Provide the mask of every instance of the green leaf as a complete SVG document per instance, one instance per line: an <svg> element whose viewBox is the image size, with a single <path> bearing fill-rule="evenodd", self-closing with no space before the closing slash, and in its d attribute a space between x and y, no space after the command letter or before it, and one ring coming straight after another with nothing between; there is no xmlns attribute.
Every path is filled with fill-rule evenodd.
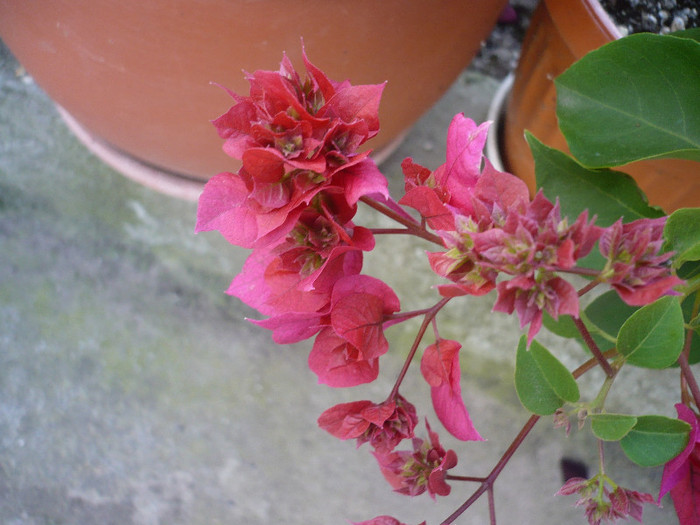
<svg viewBox="0 0 700 525"><path fill-rule="evenodd" d="M547 312L543 312L543 326L552 333L561 337L569 339L575 339L586 351L590 351L580 332L574 323L573 318L569 315L561 315L555 321ZM595 342L602 351L608 350L614 347L614 343L602 336L595 326L590 325L587 321L588 320L581 318L587 326Z"/></svg>
<svg viewBox="0 0 700 525"><path fill-rule="evenodd" d="M678 31L671 33L671 36L683 38L688 38L700 42L700 28L692 28L684 30Z"/></svg>
<svg viewBox="0 0 700 525"><path fill-rule="evenodd" d="M524 335L520 340L516 355L515 387L519 398L526 409L538 415L547 415L552 414L563 405L565 401L572 402L578 401L579 397L578 385L570 372L544 347L536 341L532 342L530 350L527 349L527 341Z"/></svg>
<svg viewBox="0 0 700 525"><path fill-rule="evenodd" d="M683 451L687 444L691 425L683 421L662 416L637 416L637 422L634 426L620 442L621 447L630 460L641 466L657 466L665 464Z"/></svg>
<svg viewBox="0 0 700 525"><path fill-rule="evenodd" d="M585 316L588 320L600 333L605 335L613 340L617 338L619 330L624 323L638 308L627 305L613 289L599 296L588 305L585 310Z"/></svg>
<svg viewBox="0 0 700 525"><path fill-rule="evenodd" d="M535 340L533 340L530 346L530 351L545 379L560 398L567 402L575 402L579 400L580 395L577 383L573 376L565 366L552 354L542 345Z"/></svg>
<svg viewBox="0 0 700 525"><path fill-rule="evenodd" d="M700 276L700 262L695 261L684 263L676 272L679 278L686 280L689 280L694 278Z"/></svg>
<svg viewBox="0 0 700 525"><path fill-rule="evenodd" d="M587 208L591 217L594 213L597 217L596 225L608 227L622 217L625 223L645 217L654 218L664 216L663 210L649 206L645 197L633 179L625 174L609 170L591 170L582 166L569 156L542 143L527 131L526 137L534 158L537 187L542 188L546 196L551 200L559 198L563 214L574 219Z"/></svg>
<svg viewBox="0 0 700 525"><path fill-rule="evenodd" d="M551 317L552 316L545 311L543 313L543 326L551 332L561 337L570 339L573 338L580 338L580 332L576 327L571 316L569 315L559 315L557 320Z"/></svg>
<svg viewBox="0 0 700 525"><path fill-rule="evenodd" d="M606 441L619 441L628 434L630 430L634 427L637 422L637 417L629 415L605 413L606 414L595 414L588 416L591 420L592 430L593 434L600 439Z"/></svg>
<svg viewBox="0 0 700 525"><path fill-rule="evenodd" d="M674 157L700 161L700 91L698 87L698 72L700 68L700 43L688 38L680 38L668 35L636 34L609 43L583 57L555 80L557 95L557 114L561 129L574 156L583 164L590 167L606 167L623 165L641 159Z"/></svg>
<svg viewBox="0 0 700 525"><path fill-rule="evenodd" d="M626 356L626 361L631 364L645 368L660 369L668 367L675 363L682 350L684 341L684 322L683 315L678 298L671 296L664 296L653 303L643 307L629 317L620 329L618 336L618 351Z"/></svg>
<svg viewBox="0 0 700 525"><path fill-rule="evenodd" d="M672 213L668 218L665 225L663 234L665 240L664 251L671 251L675 252L673 259L673 266L678 269L684 262L700 260L700 208L682 208Z"/></svg>

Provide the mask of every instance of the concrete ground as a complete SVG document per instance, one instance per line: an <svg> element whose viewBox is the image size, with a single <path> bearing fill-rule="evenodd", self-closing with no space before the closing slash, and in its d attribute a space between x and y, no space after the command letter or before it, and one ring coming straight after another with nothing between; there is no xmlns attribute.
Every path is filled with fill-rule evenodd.
<svg viewBox="0 0 700 525"><path fill-rule="evenodd" d="M309 344L277 347L266 332L243 320L254 313L224 292L248 253L227 245L216 233L193 235L196 205L153 192L116 173L88 152L67 129L48 98L21 69L5 47L0 47L0 523L8 525L86 525L341 524L389 513L412 525L426 519L433 525L445 518L472 492L469 484L453 484L453 494L434 503L426 496L412 499L392 493L367 450L333 439L315 425L318 415L333 404L354 399L381 399L387 395L416 325L395 327L390 332L392 350L383 363L382 378L374 384L349 391L320 387L306 365ZM527 418L512 387L512 363L519 332L515 321L490 312L491 300L455 302L445 316L444 332L464 341L463 393L484 443L460 443L450 439L430 413L427 388L415 373L402 391L418 405L461 459L455 474L485 476ZM595 447L584 431L567 438L547 420L540 423L496 484L497 522L505 524L584 524L582 510L572 508L575 498L553 497L563 481L559 463L563 457L575 458L595 469ZM382 165L396 191L400 186L400 162L406 156L433 168L443 161L446 126L456 111L483 121L498 81L467 70L447 94L415 127L401 147ZM391 239L368 258L365 270L396 287L406 308L430 305L434 299L421 247L406 239ZM611 446L610 459L621 480L639 490L657 491L660 469L629 469ZM649 385L641 373L628 379L653 408L671 406L665 385ZM460 525L488 523L485 500L456 521ZM675 523L668 498L664 510L646 509L647 524ZM572 347L566 358L572 367L586 358ZM611 401L623 411L635 396Z"/></svg>

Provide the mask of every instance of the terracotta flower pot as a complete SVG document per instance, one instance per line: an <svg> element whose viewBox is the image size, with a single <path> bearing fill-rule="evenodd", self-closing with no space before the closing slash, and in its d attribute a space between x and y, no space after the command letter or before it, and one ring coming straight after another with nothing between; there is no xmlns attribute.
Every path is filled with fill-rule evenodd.
<svg viewBox="0 0 700 525"><path fill-rule="evenodd" d="M501 154L505 168L525 180L531 189L535 186L534 163L524 136L524 131L529 130L540 140L549 146L568 151L567 143L558 128L556 116L556 95L553 79L587 53L621 36L612 20L596 0L542 0L533 14L523 45L503 123L502 150ZM700 180L697 162L665 159L632 163L619 169L633 176L647 195L651 203L670 211L687 206L700 206Z"/></svg>
<svg viewBox="0 0 700 525"><path fill-rule="evenodd" d="M248 86L241 70L278 69L283 51L301 69L301 37L310 59L334 80L350 79L353 84L388 82L380 110L381 134L367 146L379 151L393 142L441 96L474 55L496 21L507 0L473 0L469 2L434 2L430 0L358 0L351 2L308 0L302 2L225 0L151 0L147 2L116 2L112 0L0 0L0 36L35 80L93 140L116 155L123 153L139 162L202 182L220 171L237 169L237 164L221 152L221 142L209 120L221 115L233 102L214 82L247 94Z"/></svg>

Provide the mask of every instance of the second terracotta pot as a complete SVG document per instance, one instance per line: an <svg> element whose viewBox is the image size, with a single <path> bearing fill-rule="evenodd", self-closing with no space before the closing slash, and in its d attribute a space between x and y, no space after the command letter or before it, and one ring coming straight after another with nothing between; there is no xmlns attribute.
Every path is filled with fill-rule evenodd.
<svg viewBox="0 0 700 525"><path fill-rule="evenodd" d="M566 142L559 130L556 115L556 93L553 80L575 62L589 52L621 36L612 20L597 0L542 0L532 17L528 31L523 42L521 55L503 120L502 155L505 168L525 180L532 190L535 186L534 163L523 132L527 129L546 145L569 152ZM700 176L697 163L683 160L664 159L638 162L619 168L634 177L653 205L658 205L670 212L680 207L700 206Z"/></svg>

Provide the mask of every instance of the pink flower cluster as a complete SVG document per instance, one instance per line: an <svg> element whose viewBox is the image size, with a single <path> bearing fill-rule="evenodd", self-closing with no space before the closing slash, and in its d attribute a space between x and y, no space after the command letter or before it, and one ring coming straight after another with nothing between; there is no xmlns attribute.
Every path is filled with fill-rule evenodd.
<svg viewBox="0 0 700 525"><path fill-rule="evenodd" d="M517 314L531 341L541 327L543 314L579 316L578 292L559 274L580 272L576 263L598 244L608 263L597 281L609 283L629 305L647 304L681 283L667 268L668 255L659 255L664 219L642 220L601 229L583 212L572 224L542 192L531 200L526 185L513 175L496 170L482 154L489 123L478 125L459 113L449 127L445 164L432 171L407 159L403 163L406 195L397 203L388 196L387 181L361 146L379 131L378 107L383 85L354 85L330 80L303 55L307 74L303 79L285 56L278 71L257 71L249 75L250 94L246 97L230 93L236 103L214 123L224 141L224 152L243 162L237 173L220 173L208 181L199 200L196 232L218 230L230 243L253 250L238 274L227 291L267 317L253 322L272 331L274 341L287 344L315 337L307 363L320 382L335 387L351 387L376 380L379 372L379 358L389 350L384 327L421 313L400 313L400 299L386 283L362 273L363 253L374 249L374 232L353 223L359 200L365 200L402 220L407 232L440 241L441 250L427 255L432 270L450 282L438 287L444 302L459 295L483 295L496 289L495 311ZM433 497L450 493L446 472L457 464L457 454L441 446L437 434L428 426L428 441L413 436L418 419L413 405L397 393L400 379L385 402L358 401L334 406L319 416L318 425L339 439L356 439L358 446L369 441L384 476L398 492L411 495L427 492ZM435 342L424 349L420 370L429 386L436 415L450 433L461 440L481 440L462 401L458 342L440 338L435 324ZM637 495L612 493L613 507L636 517ZM397 520L384 516L364 523L393 524ZM395 451L402 440L411 440L413 450ZM408 214L401 205L419 212L420 221Z"/></svg>
<svg viewBox="0 0 700 525"><path fill-rule="evenodd" d="M642 524L643 504L648 503L655 503L652 495L635 491L618 486L611 490L606 486L605 481L600 475L590 480L579 478L570 478L556 495L567 495L578 494L580 498L575 505L585 507L585 515L590 525L601 525L601 523L613 523L619 519L626 520L631 517Z"/></svg>
<svg viewBox="0 0 700 525"><path fill-rule="evenodd" d="M433 271L453 282L439 287L442 296L483 295L496 288L498 294L494 311L518 314L522 328L529 324L528 341L532 340L541 327L544 311L556 319L563 314L579 317L578 292L559 273L585 273L576 267L578 260L590 253L600 238L600 251L607 259L606 269L599 279L610 284L628 304L636 306L652 302L683 281L672 275L666 263L671 254L660 255L664 219L642 219L623 225L621 221L606 229L596 226L585 211L572 223L561 215L559 204L550 202L541 191L531 200L525 183L511 174L497 171L482 154L489 123L478 125L459 113L454 117L448 132L446 162L432 172L408 159L402 163L406 180L406 194L398 203L417 209L425 222L441 236L446 251L427 254Z"/></svg>
<svg viewBox="0 0 700 525"><path fill-rule="evenodd" d="M437 434L433 432L426 421L429 438L427 441L420 438L412 438L413 451L395 451L388 453L376 451L374 453L384 477L397 492L407 495L415 496L423 493L427 490L431 497L435 498L435 495L446 496L451 492L451 488L445 481L448 470L456 466L458 461L456 453L452 450L445 450L441 445Z"/></svg>
<svg viewBox="0 0 700 525"><path fill-rule="evenodd" d="M251 88L248 98L231 93L236 103L214 123L225 142L224 151L243 162L238 173L222 173L209 180L200 198L196 231L218 230L230 243L253 249L240 274L233 281L228 292L268 317L257 323L272 330L275 341L289 344L318 334L308 362L321 382L334 386L351 386L371 381L378 375L378 357L388 350L382 327L385 318L400 309L399 300L388 286L369 276L361 275L363 252L374 248L374 237L368 229L352 224L359 199L368 194L387 199L387 182L368 154L357 149L379 131L378 106L384 85L355 86L330 80L303 56L308 75L302 79L285 56L278 72L257 71L249 76Z"/></svg>
<svg viewBox="0 0 700 525"><path fill-rule="evenodd" d="M367 401L359 401L337 405L325 411L318 419L319 426L327 431L332 435L340 439L357 439L358 447L368 441L378 453L386 454L390 452L404 439L413 437L417 419L415 407L404 399L400 394L393 399L377 404Z"/></svg>

